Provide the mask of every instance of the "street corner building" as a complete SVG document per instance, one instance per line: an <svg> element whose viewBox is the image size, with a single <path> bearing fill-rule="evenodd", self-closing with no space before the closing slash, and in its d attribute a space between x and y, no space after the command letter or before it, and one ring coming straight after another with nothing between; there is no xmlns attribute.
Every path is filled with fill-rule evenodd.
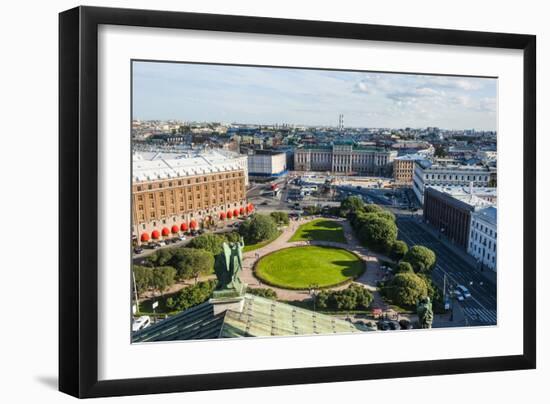
<svg viewBox="0 0 550 404"><path fill-rule="evenodd" d="M149 152L134 151L133 155L132 168L132 242L137 245L214 224L219 221L246 215L252 212L253 206L246 201L246 187L248 183L247 157L229 152L217 151L189 151L181 153Z"/></svg>

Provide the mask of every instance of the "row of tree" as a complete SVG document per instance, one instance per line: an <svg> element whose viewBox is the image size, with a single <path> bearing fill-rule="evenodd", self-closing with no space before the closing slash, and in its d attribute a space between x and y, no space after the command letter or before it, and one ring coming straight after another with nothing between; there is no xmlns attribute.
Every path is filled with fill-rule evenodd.
<svg viewBox="0 0 550 404"><path fill-rule="evenodd" d="M394 277L381 288L382 293L394 303L402 307L413 308L419 300L427 296L430 297L434 305L440 305L442 298L440 292L431 279L431 271L435 265L436 259L435 253L430 249L424 246L415 245L406 252L403 257L394 268Z"/></svg>
<svg viewBox="0 0 550 404"><path fill-rule="evenodd" d="M350 196L343 200L340 207L341 214L345 215L350 222L357 236L362 243L375 251L396 255L404 254L406 252L404 243L397 240L397 236L398 230L395 221L395 215L375 204L365 204L361 198L357 196Z"/></svg>

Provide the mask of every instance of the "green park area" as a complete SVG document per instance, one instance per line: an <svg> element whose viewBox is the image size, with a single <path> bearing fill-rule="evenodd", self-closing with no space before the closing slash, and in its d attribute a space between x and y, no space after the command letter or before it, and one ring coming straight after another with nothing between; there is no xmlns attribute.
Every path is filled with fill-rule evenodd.
<svg viewBox="0 0 550 404"><path fill-rule="evenodd" d="M342 226L336 221L324 219L316 219L300 226L290 240L291 242L298 241L325 241L346 243Z"/></svg>
<svg viewBox="0 0 550 404"><path fill-rule="evenodd" d="M277 229L277 233L269 239L250 244L245 244L243 251L244 253L258 249L263 247L269 244L275 240L281 235L282 231L278 230Z"/></svg>
<svg viewBox="0 0 550 404"><path fill-rule="evenodd" d="M364 271L365 266L362 260L354 254L343 249L317 246L303 246L283 249L270 254L260 259L256 265L255 274L258 278L267 284L278 287L289 289L308 289L312 284L320 288L338 285L359 275Z"/></svg>

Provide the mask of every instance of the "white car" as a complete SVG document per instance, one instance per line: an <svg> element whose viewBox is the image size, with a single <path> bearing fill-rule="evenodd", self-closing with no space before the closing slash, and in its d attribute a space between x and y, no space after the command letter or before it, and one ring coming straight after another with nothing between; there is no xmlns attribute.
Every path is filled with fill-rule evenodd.
<svg viewBox="0 0 550 404"><path fill-rule="evenodd" d="M151 325L151 320L149 316L141 316L133 319L132 326L132 331L135 332L143 329Z"/></svg>
<svg viewBox="0 0 550 404"><path fill-rule="evenodd" d="M187 240L186 239L185 235L181 235L180 237L179 235L179 240L183 241Z"/></svg>
<svg viewBox="0 0 550 404"><path fill-rule="evenodd" d="M466 287L462 285L458 285L457 287L457 291L458 289L464 297L465 298L470 298L471 296L470 292L469 291Z"/></svg>
<svg viewBox="0 0 550 404"><path fill-rule="evenodd" d="M458 289L454 291L454 295L458 301L464 301L464 297L459 289Z"/></svg>

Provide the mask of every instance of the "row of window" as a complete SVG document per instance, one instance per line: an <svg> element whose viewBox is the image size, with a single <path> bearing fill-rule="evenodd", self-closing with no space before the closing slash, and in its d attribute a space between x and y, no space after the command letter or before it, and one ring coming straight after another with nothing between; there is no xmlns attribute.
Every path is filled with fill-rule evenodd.
<svg viewBox="0 0 550 404"><path fill-rule="evenodd" d="M435 179L439 180L470 181L488 181L489 178L488 175L469 175L435 174L424 174L424 178L428 180L430 179L434 180Z"/></svg>
<svg viewBox="0 0 550 404"><path fill-rule="evenodd" d="M194 183L206 182L210 181L226 179L234 178L243 177L242 171L237 173L231 173L200 177L197 177L193 179L189 178L185 180L170 181L164 182L160 182L155 184L139 185L137 187L137 191L141 191L145 189L162 188L166 187L181 186L186 184L189 185L193 182Z"/></svg>
<svg viewBox="0 0 550 404"><path fill-rule="evenodd" d="M493 234L495 239L497 236L497 232L492 230L492 229L487 226L484 225L477 221L473 223L473 227L478 230L486 234L487 234L491 237L493 237Z"/></svg>

